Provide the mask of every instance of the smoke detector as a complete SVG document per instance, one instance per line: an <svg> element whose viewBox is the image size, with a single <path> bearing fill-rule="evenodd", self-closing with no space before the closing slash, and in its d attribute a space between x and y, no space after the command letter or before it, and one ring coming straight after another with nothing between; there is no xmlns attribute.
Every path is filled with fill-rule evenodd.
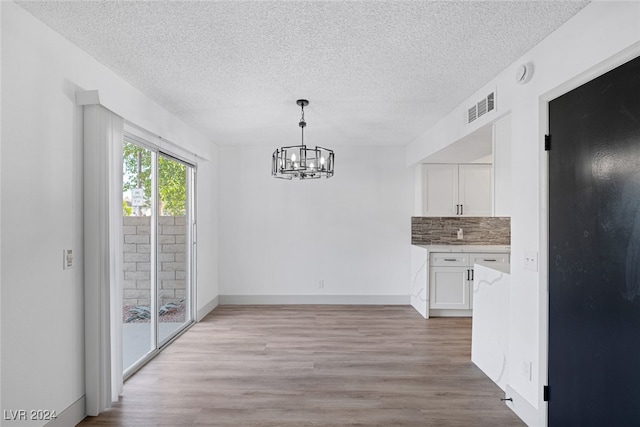
<svg viewBox="0 0 640 427"><path fill-rule="evenodd" d="M520 84L524 84L528 82L532 78L533 74L533 65L530 63L524 63L517 68L515 78L516 82Z"/></svg>

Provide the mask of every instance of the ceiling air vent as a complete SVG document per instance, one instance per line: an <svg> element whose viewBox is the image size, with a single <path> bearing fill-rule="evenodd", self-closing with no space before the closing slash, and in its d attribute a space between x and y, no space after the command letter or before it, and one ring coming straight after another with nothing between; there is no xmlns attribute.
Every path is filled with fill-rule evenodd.
<svg viewBox="0 0 640 427"><path fill-rule="evenodd" d="M477 117L477 108L475 104L473 107L469 108L468 113L468 123L470 123L476 119Z"/></svg>
<svg viewBox="0 0 640 427"><path fill-rule="evenodd" d="M467 122L468 124L487 113L495 109L495 93L493 92L484 98L468 109Z"/></svg>
<svg viewBox="0 0 640 427"><path fill-rule="evenodd" d="M478 118L479 117L483 115L487 112L487 104L486 99L483 99L483 100L477 103Z"/></svg>

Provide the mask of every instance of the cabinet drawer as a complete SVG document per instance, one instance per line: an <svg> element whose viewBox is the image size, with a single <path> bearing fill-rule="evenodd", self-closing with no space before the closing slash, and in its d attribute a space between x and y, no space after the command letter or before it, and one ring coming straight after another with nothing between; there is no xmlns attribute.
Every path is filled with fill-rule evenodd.
<svg viewBox="0 0 640 427"><path fill-rule="evenodd" d="M457 266L461 266L465 267L469 266L469 253L430 253L430 266L440 266L445 267L450 266L452 267Z"/></svg>
<svg viewBox="0 0 640 427"><path fill-rule="evenodd" d="M484 261L482 262L486 262L509 263L509 253L470 253L470 265L473 266L477 262Z"/></svg>

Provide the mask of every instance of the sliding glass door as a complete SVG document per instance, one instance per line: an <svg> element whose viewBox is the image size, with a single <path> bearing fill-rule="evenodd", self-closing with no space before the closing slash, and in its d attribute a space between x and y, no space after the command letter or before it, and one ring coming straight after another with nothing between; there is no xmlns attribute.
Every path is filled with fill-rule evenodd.
<svg viewBox="0 0 640 427"><path fill-rule="evenodd" d="M194 192L195 174L193 166L152 148L134 136L126 135L123 147L123 239L124 246L122 299L123 311L123 365L125 377L134 372L183 330L193 322L193 296L192 285L194 206Z"/></svg>
<svg viewBox="0 0 640 427"><path fill-rule="evenodd" d="M157 229L158 243L156 247L157 255L156 271L157 283L158 318L159 322L158 340L161 345L172 338L175 334L193 320L189 315L191 311L191 287L189 286L191 277L190 261L191 221L190 197L192 185L190 177L192 168L187 164L162 154L158 155L158 222Z"/></svg>

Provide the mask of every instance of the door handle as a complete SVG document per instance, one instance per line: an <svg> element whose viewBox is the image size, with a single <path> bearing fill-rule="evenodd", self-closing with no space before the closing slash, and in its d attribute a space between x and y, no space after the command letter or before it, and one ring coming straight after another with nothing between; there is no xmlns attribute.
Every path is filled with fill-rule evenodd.
<svg viewBox="0 0 640 427"><path fill-rule="evenodd" d="M460 215L463 215L463 204L460 204Z"/></svg>
<svg viewBox="0 0 640 427"><path fill-rule="evenodd" d="M457 204L456 205L456 215L459 215L459 206L461 205Z"/></svg>
<svg viewBox="0 0 640 427"><path fill-rule="evenodd" d="M453 258L455 259L449 258L445 258L444 261L453 262L457 261L457 259Z"/></svg>
<svg viewBox="0 0 640 427"><path fill-rule="evenodd" d="M471 274L471 279L469 279L473 281L474 279L474 270L472 269L470 270Z"/></svg>
<svg viewBox="0 0 640 427"><path fill-rule="evenodd" d="M470 271L468 268L467 273L467 281L471 280L469 279L470 275Z"/></svg>
<svg viewBox="0 0 640 427"><path fill-rule="evenodd" d="M495 262L498 260L496 259L483 259L483 261L488 262Z"/></svg>

